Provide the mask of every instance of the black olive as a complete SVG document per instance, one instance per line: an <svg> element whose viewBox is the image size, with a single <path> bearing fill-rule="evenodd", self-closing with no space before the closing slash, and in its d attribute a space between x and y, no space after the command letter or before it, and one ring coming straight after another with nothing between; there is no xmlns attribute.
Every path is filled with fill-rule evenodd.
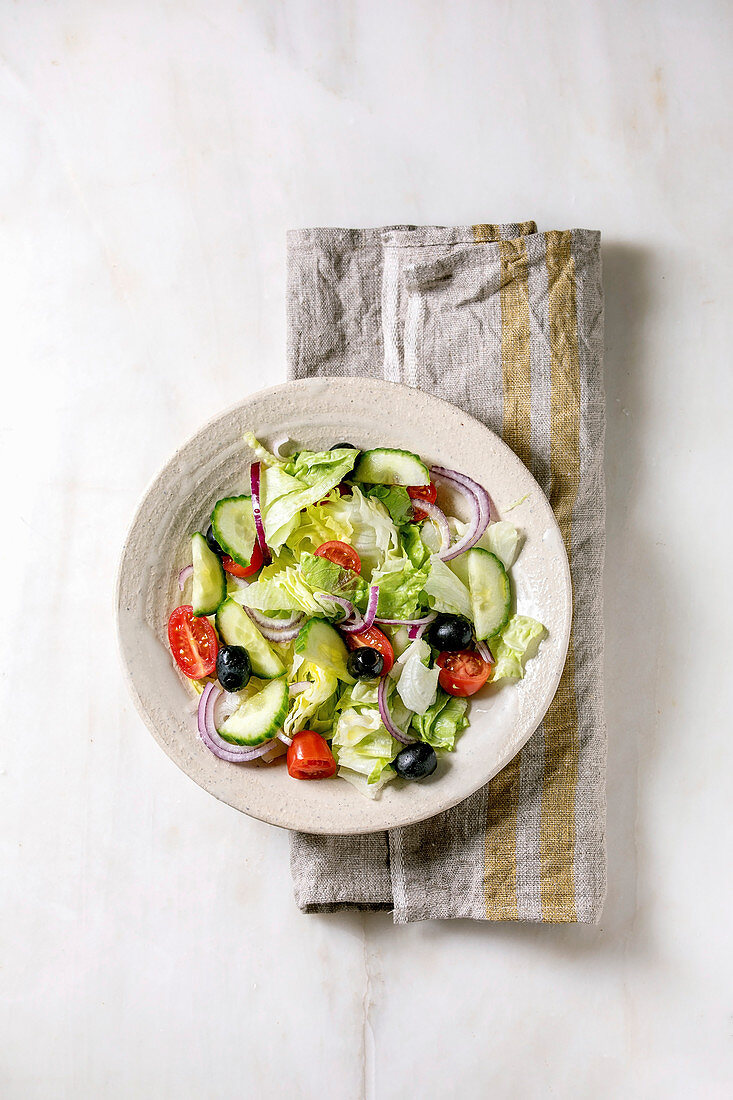
<svg viewBox="0 0 733 1100"><path fill-rule="evenodd" d="M361 680L373 679L380 676L384 667L384 658L378 650L370 647L361 647L351 652L347 660L347 670L355 678Z"/></svg>
<svg viewBox="0 0 733 1100"><path fill-rule="evenodd" d="M424 742L418 741L404 747L397 755L391 764L399 776L405 779L414 780L424 778L432 774L437 766L437 757L433 747Z"/></svg>
<svg viewBox="0 0 733 1100"><path fill-rule="evenodd" d="M357 451L360 449L348 442L340 442L336 444L330 449L352 449Z"/></svg>
<svg viewBox="0 0 733 1100"><path fill-rule="evenodd" d="M248 652L244 647L236 645L222 646L218 652L216 662L216 673L222 687L228 692L237 692L247 685L251 676L251 662Z"/></svg>
<svg viewBox="0 0 733 1100"><path fill-rule="evenodd" d="M472 638L472 628L469 620L461 616L444 614L437 617L430 625L426 633L427 640L435 648L443 652L455 652L463 650L470 646Z"/></svg>
<svg viewBox="0 0 733 1100"><path fill-rule="evenodd" d="M223 556L224 552L214 536L213 528L209 524L205 537L209 548L218 556Z"/></svg>

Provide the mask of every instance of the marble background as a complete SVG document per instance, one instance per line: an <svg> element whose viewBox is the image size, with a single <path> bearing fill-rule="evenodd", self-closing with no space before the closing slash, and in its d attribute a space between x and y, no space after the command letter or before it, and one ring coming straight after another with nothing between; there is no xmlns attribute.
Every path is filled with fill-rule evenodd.
<svg viewBox="0 0 733 1100"><path fill-rule="evenodd" d="M558 0L554 3L282 0L4 0L0 5L0 331L2 335L3 602L0 776L0 1092L4 1098L350 1098L728 1097L733 1089L731 883L730 475L731 366L724 302L730 299L731 7L722 0ZM437 923L394 928L386 916L304 917L292 904L286 835L218 804L174 768L143 728L122 685L113 626L113 584L119 548L138 496L165 457L205 419L258 387L284 379L285 228L320 224L463 223L527 218L545 228L600 227L605 243L608 426L607 703L609 726L609 894L603 921L595 928Z"/></svg>

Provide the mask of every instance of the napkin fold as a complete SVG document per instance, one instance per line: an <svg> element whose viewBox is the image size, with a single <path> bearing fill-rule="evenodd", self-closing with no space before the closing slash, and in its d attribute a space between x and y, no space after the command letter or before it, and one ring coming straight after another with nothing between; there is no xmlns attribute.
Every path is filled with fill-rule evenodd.
<svg viewBox="0 0 733 1100"><path fill-rule="evenodd" d="M534 474L556 513L571 564L574 608L570 648L559 688L542 724L517 757L491 783L454 808L418 825L352 838L291 834L291 867L297 904L308 913L342 909L391 910L396 924L431 918L596 922L605 896L605 732L602 691L602 579L605 505L602 461L605 419L602 372L603 312L599 232L584 230L538 232L533 222L451 228L402 226L368 229L315 228L288 233L288 369L290 377L343 376L379 377L425 389L461 407L502 436Z"/></svg>

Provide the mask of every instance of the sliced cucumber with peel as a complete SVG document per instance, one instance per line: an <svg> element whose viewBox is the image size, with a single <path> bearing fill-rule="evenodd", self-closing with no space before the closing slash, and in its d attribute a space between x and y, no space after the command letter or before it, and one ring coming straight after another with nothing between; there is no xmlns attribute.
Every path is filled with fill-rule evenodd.
<svg viewBox="0 0 733 1100"><path fill-rule="evenodd" d="M199 616L213 614L226 597L226 578L218 556L211 551L203 534L197 533L192 536L193 581L192 604L194 615Z"/></svg>
<svg viewBox="0 0 733 1100"><path fill-rule="evenodd" d="M238 564L245 568L249 566L257 536L251 500L251 496L240 496L223 498L215 504L211 517L211 524L215 538L222 550Z"/></svg>
<svg viewBox="0 0 733 1100"><path fill-rule="evenodd" d="M225 740L233 744L248 746L256 746L274 737L281 729L288 711L289 699L288 685L284 677L273 680L255 695L246 700L218 729L219 735Z"/></svg>
<svg viewBox="0 0 733 1100"><path fill-rule="evenodd" d="M363 452L352 474L353 480L367 483L409 486L428 485L430 481L429 469L416 454L403 450L384 448L379 448Z"/></svg>
<svg viewBox="0 0 733 1100"><path fill-rule="evenodd" d="M476 637L480 640L488 639L501 631L508 621L511 613L511 590L508 576L503 564L496 555L482 548L475 547L466 552L468 580Z"/></svg>
<svg viewBox="0 0 733 1100"><path fill-rule="evenodd" d="M353 677L347 672L346 665L348 652L342 637L332 625L324 619L315 618L308 621L300 630L295 640L294 647L295 652L325 671L333 671L343 682L354 683Z"/></svg>
<svg viewBox="0 0 733 1100"><path fill-rule="evenodd" d="M244 647L249 654L253 675L261 679L271 680L283 676L286 667L239 603L229 596L219 607L216 618L216 629L223 642L227 645L238 645Z"/></svg>

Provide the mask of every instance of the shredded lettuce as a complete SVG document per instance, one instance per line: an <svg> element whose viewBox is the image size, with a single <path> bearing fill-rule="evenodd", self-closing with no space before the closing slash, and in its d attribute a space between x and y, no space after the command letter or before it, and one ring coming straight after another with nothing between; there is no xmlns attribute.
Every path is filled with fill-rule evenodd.
<svg viewBox="0 0 733 1100"><path fill-rule="evenodd" d="M469 590L450 567L435 555L430 560L429 574L423 588L428 596L431 607L438 612L462 615L472 620L472 611Z"/></svg>
<svg viewBox="0 0 733 1100"><path fill-rule="evenodd" d="M374 706L361 706L343 709L335 726L332 743L332 749L339 768L339 774L353 782L353 777L344 773L349 772L364 779L367 792L373 797L395 773L390 765L400 746L382 725L378 708Z"/></svg>
<svg viewBox="0 0 733 1100"><path fill-rule="evenodd" d="M430 551L421 537L421 527L415 524L410 524L403 527L400 532L400 536L405 553L410 560L413 566L417 569L421 568L428 560L430 556Z"/></svg>
<svg viewBox="0 0 733 1100"><path fill-rule="evenodd" d="M466 715L469 699L450 696L439 688L435 700L423 715L417 714L412 718L412 728L416 736L438 750L453 751L457 735L469 725Z"/></svg>
<svg viewBox="0 0 733 1100"><path fill-rule="evenodd" d="M283 728L286 735L291 737L297 732L305 728L306 724L317 732L329 733L334 719L339 681L334 672L325 670L310 661L298 665L296 672L298 681L308 681L309 686L293 697Z"/></svg>
<svg viewBox="0 0 733 1100"><path fill-rule="evenodd" d="M284 566L277 560L269 566L263 568L256 582L233 593L233 598L243 606L264 612L291 611L301 611L311 616L334 617L341 614L341 609L331 601L319 601L316 594L303 578L301 568L296 564Z"/></svg>
<svg viewBox="0 0 733 1100"><path fill-rule="evenodd" d="M310 505L300 513L296 523L286 539L286 545L295 553L302 551L314 552L326 542L337 540L352 545L353 528L347 517L335 514L331 504L340 499L340 494L333 489L323 500L314 505Z"/></svg>
<svg viewBox="0 0 733 1100"><path fill-rule="evenodd" d="M489 525L477 545L495 554L503 564L507 570L511 567L516 559L520 546L519 531L514 525L507 521L498 521Z"/></svg>
<svg viewBox="0 0 733 1100"><path fill-rule="evenodd" d="M490 681L495 682L502 679L518 680L523 677L526 663L536 652L540 641L545 632L544 625L527 616L513 615L500 635L490 640L490 646L496 662L491 672Z"/></svg>
<svg viewBox="0 0 733 1100"><path fill-rule="evenodd" d="M287 463L287 471L294 477L308 485L313 486L321 485L325 479L331 482L332 487L338 484L353 468L358 453L350 448L338 448L329 451L321 452L301 451L294 455ZM339 478L334 480L337 473Z"/></svg>
<svg viewBox="0 0 733 1100"><path fill-rule="evenodd" d="M390 619L412 619L418 617L421 596L428 576L429 565L416 569L406 555L388 555L381 567L373 570L371 581L379 587L379 598L377 612L378 617Z"/></svg>
<svg viewBox="0 0 733 1100"><path fill-rule="evenodd" d="M268 467L263 471L261 501L262 514L267 545L275 551L284 544L299 522L301 510L318 502L337 486L353 467L356 454L353 450L342 449L323 453L301 452L284 467Z"/></svg>
<svg viewBox="0 0 733 1100"><path fill-rule="evenodd" d="M397 681L397 692L405 707L410 711L420 715L424 714L435 701L439 672L439 667L429 668L426 663L431 653L429 645L421 639L415 639L412 643L397 659L390 673L391 677Z"/></svg>
<svg viewBox="0 0 733 1100"><path fill-rule="evenodd" d="M406 488L396 485L389 486L376 484L365 489L365 493L368 497L378 499L383 503L395 525L399 526L409 523L412 517L413 505Z"/></svg>
<svg viewBox="0 0 733 1100"><path fill-rule="evenodd" d="M354 485L352 495L333 500L327 507L335 522L351 525L351 536L346 540L356 549L362 563L362 575L367 576L384 561L385 556L391 551L399 554L399 539L397 529L384 505L379 501L365 496L358 487Z"/></svg>
<svg viewBox="0 0 733 1100"><path fill-rule="evenodd" d="M368 598L368 587L363 578L352 570L343 568L325 558L316 556L308 552L302 552L300 559L300 569L302 578L312 589L332 594L349 600L361 609L365 609Z"/></svg>

